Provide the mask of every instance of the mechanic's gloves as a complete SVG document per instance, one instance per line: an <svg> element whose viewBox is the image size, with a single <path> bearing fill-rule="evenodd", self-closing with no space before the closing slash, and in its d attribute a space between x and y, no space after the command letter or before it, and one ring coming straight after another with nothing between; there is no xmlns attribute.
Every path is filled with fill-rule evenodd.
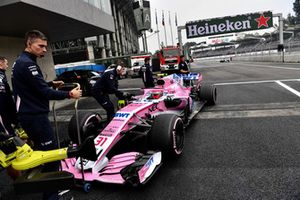
<svg viewBox="0 0 300 200"><path fill-rule="evenodd" d="M82 89L81 91L79 87L77 87L73 89L69 92L69 96L70 98L79 99L82 95Z"/></svg>
<svg viewBox="0 0 300 200"><path fill-rule="evenodd" d="M118 90L115 92L116 97L119 99L124 99L124 97L123 92L122 92Z"/></svg>
<svg viewBox="0 0 300 200"><path fill-rule="evenodd" d="M131 99L132 96L135 96L133 94L126 92L123 93L123 98L126 99Z"/></svg>

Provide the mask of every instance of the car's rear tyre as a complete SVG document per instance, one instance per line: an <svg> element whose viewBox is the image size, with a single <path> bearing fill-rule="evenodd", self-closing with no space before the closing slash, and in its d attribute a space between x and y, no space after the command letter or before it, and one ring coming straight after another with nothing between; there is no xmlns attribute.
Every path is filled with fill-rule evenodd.
<svg viewBox="0 0 300 200"><path fill-rule="evenodd" d="M92 136L90 135L96 136L98 128L101 126L101 122L102 118L101 118L100 114L93 112L79 111L78 114L78 120L81 142L85 140L87 137ZM77 144L78 142L77 124L76 121L76 115L74 114L71 119L68 126L68 133L71 140L73 142Z"/></svg>
<svg viewBox="0 0 300 200"><path fill-rule="evenodd" d="M204 100L206 101L208 105L214 105L216 104L217 96L217 91L215 86L213 85L212 85L205 84L201 85L199 93L199 98L200 100Z"/></svg>
<svg viewBox="0 0 300 200"><path fill-rule="evenodd" d="M161 114L156 117L153 124L152 129L149 135L149 140L150 148L154 150L160 150L162 153L164 159L169 158L176 158L180 156L182 154L184 145L184 125L182 119L176 115L172 114Z"/></svg>

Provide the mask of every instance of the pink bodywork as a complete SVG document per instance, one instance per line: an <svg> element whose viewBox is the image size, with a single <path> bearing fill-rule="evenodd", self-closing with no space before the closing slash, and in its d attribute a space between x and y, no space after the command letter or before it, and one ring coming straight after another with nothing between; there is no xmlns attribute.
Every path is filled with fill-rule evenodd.
<svg viewBox="0 0 300 200"><path fill-rule="evenodd" d="M144 95L136 96L134 101L118 111L113 119L99 134L94 140L98 158L94 165L99 164L110 150L123 136L122 132L125 132L134 126L134 124L139 123L141 118L145 118L146 115L151 115L169 110L164 103L164 99L170 96L182 99L184 99L179 106L174 109L182 110L186 106L188 101L190 101L190 106L192 100L190 96L191 91L191 87L183 87L183 79L174 75L170 75L163 78L165 83L163 86L157 85L156 87L149 89L144 89ZM96 180L102 182L123 184L125 181L120 174L120 170L129 165L135 162L136 157L140 154L137 152L132 152L113 156L108 162L104 168L99 171L93 172L89 170L84 171L85 180L90 181ZM76 179L82 179L81 170L75 167L76 158L63 160L62 163L62 170L73 173ZM154 92L161 92L163 95L158 99L149 99L149 95ZM193 77L198 87L202 80L202 74L196 74L197 76ZM141 181L144 177L139 177Z"/></svg>

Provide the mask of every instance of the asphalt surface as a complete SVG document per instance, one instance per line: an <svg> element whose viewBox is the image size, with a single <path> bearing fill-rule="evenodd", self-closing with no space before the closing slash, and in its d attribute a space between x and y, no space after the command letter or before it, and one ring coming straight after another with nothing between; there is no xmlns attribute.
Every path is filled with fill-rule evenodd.
<svg viewBox="0 0 300 200"><path fill-rule="evenodd" d="M205 81L216 85L218 92L217 106L205 107L195 118L187 130L184 152L180 159L165 163L149 183L143 187L139 188L98 183L93 183L91 192L86 194L79 188L72 189L70 193L77 199L125 200L130 199L190 199L194 200L209 199L300 199L300 101L300 64L264 63L242 63L234 62L228 63L208 62L197 62L192 63L192 71L201 72ZM0 189L3 199L40 199L39 194L18 196L14 194L10 179L2 171ZM58 110L59 131L61 139L67 139L67 124L73 113L73 105ZM93 98L87 98L79 101L79 109L88 109L92 111L99 111L105 118L105 113ZM143 87L140 79L127 79L120 81L120 88L132 91L139 92L135 89Z"/></svg>

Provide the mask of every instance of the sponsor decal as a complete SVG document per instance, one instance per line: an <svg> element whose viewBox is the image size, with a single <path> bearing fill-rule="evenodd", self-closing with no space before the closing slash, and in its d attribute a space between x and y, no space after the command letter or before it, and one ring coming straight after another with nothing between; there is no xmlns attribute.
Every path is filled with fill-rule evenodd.
<svg viewBox="0 0 300 200"><path fill-rule="evenodd" d="M262 14L261 16L260 14L260 17L254 20L258 23L258 28L257 26L258 29L262 27L263 26L267 28L269 27L268 23L267 23L270 19L272 17L266 17Z"/></svg>
<svg viewBox="0 0 300 200"><path fill-rule="evenodd" d="M140 183L142 183L152 174L158 164L159 165L161 162L161 152L156 152L158 153L153 154L149 160L146 163L138 172Z"/></svg>
<svg viewBox="0 0 300 200"><path fill-rule="evenodd" d="M115 133L116 131L117 130L110 127L107 128L102 131L103 132Z"/></svg>
<svg viewBox="0 0 300 200"><path fill-rule="evenodd" d="M141 169L138 173L140 178L140 181L141 183L146 180L147 176L146 178L146 174L150 167L153 163L153 157L151 157L147 162Z"/></svg>
<svg viewBox="0 0 300 200"><path fill-rule="evenodd" d="M120 122L124 122L126 120L122 119L117 119L115 118L111 121L115 121L116 123L116 121Z"/></svg>
<svg viewBox="0 0 300 200"><path fill-rule="evenodd" d="M155 103L148 109L150 113L151 112L152 112L158 109L157 107L157 103Z"/></svg>
<svg viewBox="0 0 300 200"><path fill-rule="evenodd" d="M268 11L260 13L253 13L241 15L233 16L229 16L221 18L217 18L195 21L186 23L187 38L203 37L204 36L223 34L227 33L247 31L254 30L269 28L273 26L272 13L271 11Z"/></svg>
<svg viewBox="0 0 300 200"><path fill-rule="evenodd" d="M119 112L121 113L117 112L114 117L119 118L128 118L130 115L130 113L123 113Z"/></svg>
<svg viewBox="0 0 300 200"><path fill-rule="evenodd" d="M173 77L174 79L178 79L181 78L185 80L197 80L199 78L199 74L197 73L191 73L189 74L179 74L175 75L174 73Z"/></svg>
<svg viewBox="0 0 300 200"><path fill-rule="evenodd" d="M38 76L38 72L36 71L32 71L32 75L36 76L37 74Z"/></svg>
<svg viewBox="0 0 300 200"><path fill-rule="evenodd" d="M110 137L114 134L108 133L104 133L102 132L98 135L103 136Z"/></svg>

